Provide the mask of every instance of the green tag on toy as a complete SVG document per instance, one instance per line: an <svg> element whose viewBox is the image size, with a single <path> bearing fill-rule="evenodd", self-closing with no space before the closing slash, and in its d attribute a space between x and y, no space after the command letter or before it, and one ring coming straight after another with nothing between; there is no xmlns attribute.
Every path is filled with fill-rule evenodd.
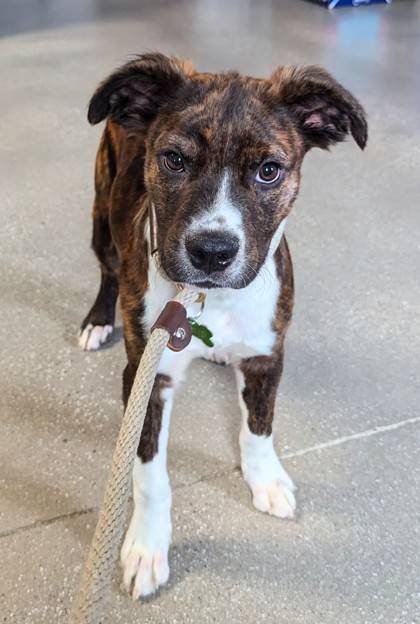
<svg viewBox="0 0 420 624"><path fill-rule="evenodd" d="M196 337L202 341L206 346L210 347L214 347L213 339L213 335L211 331L204 325L199 324L194 319L188 318L192 331L192 335Z"/></svg>

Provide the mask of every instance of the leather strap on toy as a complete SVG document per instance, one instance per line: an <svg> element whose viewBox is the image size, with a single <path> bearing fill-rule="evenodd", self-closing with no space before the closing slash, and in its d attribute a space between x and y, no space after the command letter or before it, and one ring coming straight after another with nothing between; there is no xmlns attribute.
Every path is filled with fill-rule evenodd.
<svg viewBox="0 0 420 624"><path fill-rule="evenodd" d="M152 333L156 328L164 329L168 332L170 337L167 346L172 350L177 352L183 350L190 343L192 335L191 326L188 320L185 307L176 301L170 301L165 306L152 328Z"/></svg>

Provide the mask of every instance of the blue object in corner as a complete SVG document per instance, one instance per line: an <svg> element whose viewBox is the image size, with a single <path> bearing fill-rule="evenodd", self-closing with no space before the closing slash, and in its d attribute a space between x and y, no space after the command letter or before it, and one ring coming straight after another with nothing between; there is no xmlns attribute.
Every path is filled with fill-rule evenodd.
<svg viewBox="0 0 420 624"><path fill-rule="evenodd" d="M347 6L357 7L358 6L373 4L391 4L392 0L319 0L321 4L323 4L329 9L337 8Z"/></svg>

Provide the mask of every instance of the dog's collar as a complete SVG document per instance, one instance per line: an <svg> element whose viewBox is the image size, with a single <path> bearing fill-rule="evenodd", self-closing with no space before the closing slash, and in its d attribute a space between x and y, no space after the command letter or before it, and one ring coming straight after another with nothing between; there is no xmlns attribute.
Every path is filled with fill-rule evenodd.
<svg viewBox="0 0 420 624"><path fill-rule="evenodd" d="M149 217L149 225L150 247L150 252L152 259L155 263L156 268L162 277L167 281L172 281L168 276L161 265L159 252L158 248L157 231L157 225L156 212L154 206L152 202L150 202L148 211ZM173 282L179 292L182 289L183 285L177 282Z"/></svg>
<svg viewBox="0 0 420 624"><path fill-rule="evenodd" d="M157 231L156 216L156 212L154 206L151 201L149 204L149 222L150 240L151 254L153 258L158 252Z"/></svg>

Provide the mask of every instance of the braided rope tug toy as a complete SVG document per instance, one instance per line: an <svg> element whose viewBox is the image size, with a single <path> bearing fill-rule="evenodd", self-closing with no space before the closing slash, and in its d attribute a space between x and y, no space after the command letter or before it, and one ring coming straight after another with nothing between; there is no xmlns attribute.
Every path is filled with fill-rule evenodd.
<svg viewBox="0 0 420 624"><path fill-rule="evenodd" d="M134 461L141 434L147 408L161 356L166 346L175 351L180 351L189 344L192 334L191 326L186 314L186 306L195 303L203 303L203 295L190 288L182 287L174 298L166 304L153 327L138 368L120 429L105 490L103 502L83 573L79 592L70 616L70 624L102 624L106 595L116 561L124 527Z"/></svg>
<svg viewBox="0 0 420 624"><path fill-rule="evenodd" d="M205 295L191 288L177 284L178 294L167 303L151 329L151 335L147 343L139 364L119 432L105 489L104 498L82 576L79 592L75 600L70 616L70 624L102 624L105 607L105 600L114 567L118 557L118 551L124 528L134 462L143 426L147 408L162 353L167 346L174 351L180 351L190 344L193 333L209 346L213 346L211 333L206 327L187 317L186 307L193 303L200 303L203 310ZM151 253L159 272L168 279L160 264L157 244L156 219L154 208L151 204L149 210L150 243Z"/></svg>

